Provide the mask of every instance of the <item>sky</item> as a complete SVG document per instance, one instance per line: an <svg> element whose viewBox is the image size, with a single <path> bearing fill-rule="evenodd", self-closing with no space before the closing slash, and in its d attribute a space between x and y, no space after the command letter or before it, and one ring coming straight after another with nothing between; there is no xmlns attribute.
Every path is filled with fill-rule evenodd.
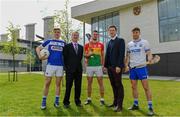
<svg viewBox="0 0 180 117"><path fill-rule="evenodd" d="M42 18L44 17L53 15L55 10L59 10L64 9L64 4L65 0L0 0L0 34L3 34L7 32L7 27L9 24L9 22L11 22L16 25L19 25L21 29L20 36L21 39L25 38L25 27L24 25L32 23L37 23L35 27L36 34L43 35L43 22ZM92 0L68 0L70 1L69 5L70 7L82 4L87 2L94 1ZM76 25L78 21L73 21L74 25ZM69 11L70 13L70 8Z"/></svg>

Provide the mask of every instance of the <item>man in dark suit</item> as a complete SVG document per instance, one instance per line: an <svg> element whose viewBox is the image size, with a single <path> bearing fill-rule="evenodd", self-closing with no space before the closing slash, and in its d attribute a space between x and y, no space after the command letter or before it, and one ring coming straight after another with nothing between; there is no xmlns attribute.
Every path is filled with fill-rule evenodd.
<svg viewBox="0 0 180 117"><path fill-rule="evenodd" d="M78 45L79 33L77 32L73 32L72 35L72 42L68 44L64 47L63 53L64 57L64 62L66 74L66 88L65 95L63 103L65 108L68 108L70 104L69 98L70 98L71 89L74 81L75 91L74 102L75 100L76 105L82 107L80 97L81 93L81 89L82 75L82 65L81 61L83 56L83 45L82 47L79 43Z"/></svg>
<svg viewBox="0 0 180 117"><path fill-rule="evenodd" d="M122 82L122 69L124 68L124 64L125 48L125 44L124 39L120 38L117 37L117 30L116 26L113 25L109 26L108 31L109 34L111 39L108 44L107 47L105 58L105 62L104 66L107 70L111 85L113 90L114 98L113 104L108 107L114 107L114 111L117 112L121 112L123 107L124 91L123 85Z"/></svg>

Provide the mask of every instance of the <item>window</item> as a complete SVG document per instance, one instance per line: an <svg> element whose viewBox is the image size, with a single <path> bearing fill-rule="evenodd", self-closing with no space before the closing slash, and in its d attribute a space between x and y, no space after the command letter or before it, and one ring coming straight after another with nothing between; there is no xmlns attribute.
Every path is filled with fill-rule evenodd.
<svg viewBox="0 0 180 117"><path fill-rule="evenodd" d="M163 42L176 41L180 40L180 24L179 26L180 22L180 0L159 0L159 14L160 30L160 42Z"/></svg>
<svg viewBox="0 0 180 117"><path fill-rule="evenodd" d="M92 29L94 30L98 30L98 17L96 17L92 19Z"/></svg>
<svg viewBox="0 0 180 117"><path fill-rule="evenodd" d="M160 0L159 5L159 15L160 19L164 19L167 18L167 5L165 1L166 0Z"/></svg>
<svg viewBox="0 0 180 117"><path fill-rule="evenodd" d="M171 17L176 17L176 12L177 12L176 2L177 0L167 0L167 6L169 7L167 9L168 9L168 16L170 19ZM178 1L179 1L179 0Z"/></svg>
<svg viewBox="0 0 180 117"><path fill-rule="evenodd" d="M11 67L12 68L14 64L13 61L14 60L6 60L0 59L0 67L5 67L3 68ZM15 67L27 67L26 63L25 65L24 62L21 60L16 60L15 63Z"/></svg>
<svg viewBox="0 0 180 117"><path fill-rule="evenodd" d="M107 30L109 26L113 24L112 15L113 14L107 14L106 17L106 21L105 19L106 23L106 28Z"/></svg>
<svg viewBox="0 0 180 117"><path fill-rule="evenodd" d="M120 12L117 12L113 13L113 25L116 25L117 27L118 32L119 30L120 26L119 28L120 22L119 18L120 20L119 13Z"/></svg>
<svg viewBox="0 0 180 117"><path fill-rule="evenodd" d="M120 31L119 30L120 23L119 12L114 12L106 14L96 17L95 17L91 19L92 23L91 26L92 24L92 31L95 30L99 31L100 36L99 38L100 42L105 43L108 41L108 37L107 30L110 25L115 25L117 27L118 31L118 36Z"/></svg>
<svg viewBox="0 0 180 117"><path fill-rule="evenodd" d="M3 60L0 60L0 66L3 67L4 67L4 63Z"/></svg>
<svg viewBox="0 0 180 117"><path fill-rule="evenodd" d="M177 15L180 16L180 0L177 0Z"/></svg>
<svg viewBox="0 0 180 117"><path fill-rule="evenodd" d="M106 31L105 26L105 16L100 16L99 19L99 32L101 32Z"/></svg>

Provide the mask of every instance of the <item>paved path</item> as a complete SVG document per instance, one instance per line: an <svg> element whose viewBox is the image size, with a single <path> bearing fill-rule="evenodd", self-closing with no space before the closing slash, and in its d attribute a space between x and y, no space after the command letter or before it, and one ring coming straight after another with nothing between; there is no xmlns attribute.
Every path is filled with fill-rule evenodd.
<svg viewBox="0 0 180 117"><path fill-rule="evenodd" d="M149 76L149 79L156 80L169 80L176 81L180 81L180 77L175 77L161 76ZM39 74L43 74L43 72L32 72L30 73ZM123 74L123 78L129 78L129 76L125 74ZM20 72L17 74L25 74L30 72ZM5 75L8 73L0 73ZM86 74L83 74L83 76L86 76ZM107 75L103 75L106 77L107 77Z"/></svg>
<svg viewBox="0 0 180 117"><path fill-rule="evenodd" d="M167 80L180 81L180 77L174 77L160 76L149 76L149 79L156 80ZM129 75L123 75L123 78L129 78ZM33 72L31 73L43 74L43 72ZM86 76L86 74L83 74L83 76ZM103 75L106 77L107 77L107 75Z"/></svg>

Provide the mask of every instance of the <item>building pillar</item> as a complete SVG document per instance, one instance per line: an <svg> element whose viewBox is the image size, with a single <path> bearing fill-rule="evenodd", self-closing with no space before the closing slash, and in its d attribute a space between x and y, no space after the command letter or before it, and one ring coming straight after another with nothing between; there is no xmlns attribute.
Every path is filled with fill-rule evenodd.
<svg viewBox="0 0 180 117"><path fill-rule="evenodd" d="M44 40L49 39L53 38L53 31L52 33L54 26L54 17L52 16L48 16L43 18L44 22L44 37L46 39Z"/></svg>
<svg viewBox="0 0 180 117"><path fill-rule="evenodd" d="M53 38L53 34L54 24L54 17L52 16L48 16L43 18L44 22L44 40L51 39ZM43 60L42 63L42 71L44 71L45 73L46 68L47 60Z"/></svg>
<svg viewBox="0 0 180 117"><path fill-rule="evenodd" d="M31 23L33 24L26 24L25 27L25 31L26 29L25 35L26 39L30 41L34 41L35 39L35 27L36 23Z"/></svg>

